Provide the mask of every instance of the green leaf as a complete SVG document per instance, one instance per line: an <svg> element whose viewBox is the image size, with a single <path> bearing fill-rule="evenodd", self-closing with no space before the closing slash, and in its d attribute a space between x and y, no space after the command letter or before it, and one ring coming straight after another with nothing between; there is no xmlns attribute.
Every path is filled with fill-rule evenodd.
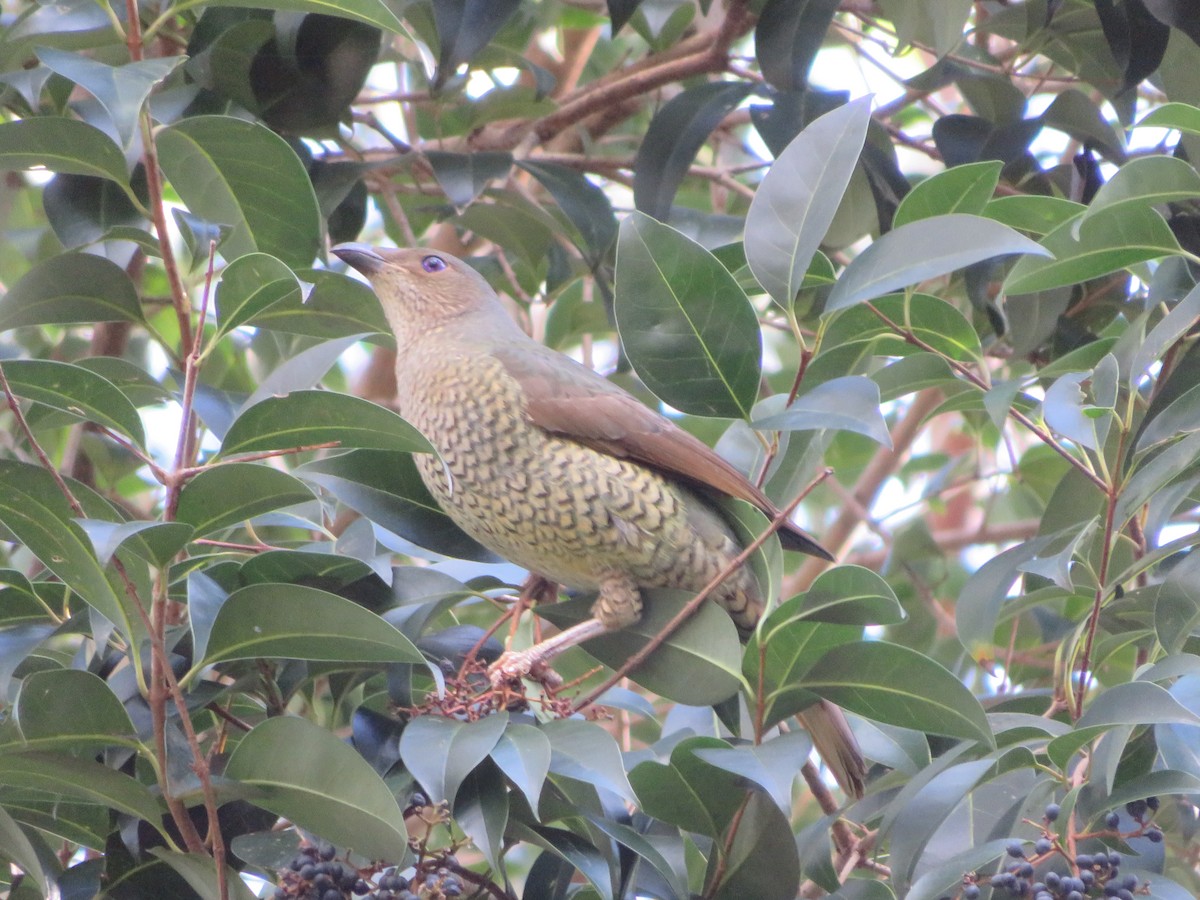
<svg viewBox="0 0 1200 900"><path fill-rule="evenodd" d="M918 220L885 233L854 259L845 269L827 300L825 309L827 313L881 296L894 290L947 274L992 257L1019 253L1048 256L1050 251L1007 227L987 218L960 214L951 214Z"/></svg>
<svg viewBox="0 0 1200 900"><path fill-rule="evenodd" d="M367 23L388 31L416 40L383 0L255 0L257 8L297 13L319 14L342 17ZM226 6L244 8L242 0L206 0L205 6Z"/></svg>
<svg viewBox="0 0 1200 900"><path fill-rule="evenodd" d="M396 534L422 547L457 558L494 562L499 558L460 530L440 508L423 484L411 454L377 450L357 450L309 463L296 470L297 475L330 491L342 503Z"/></svg>
<svg viewBox="0 0 1200 900"><path fill-rule="evenodd" d="M136 408L116 386L101 376L81 367L51 360L10 360L3 363L3 371L14 394L87 421L93 422L123 433L140 446L144 446L145 438L141 420Z"/></svg>
<svg viewBox="0 0 1200 900"><path fill-rule="evenodd" d="M422 654L404 635L374 613L343 597L305 585L264 583L246 586L231 593L217 612L206 646L197 647L198 654L203 654L205 666L216 661L268 657L362 663L425 663Z"/></svg>
<svg viewBox="0 0 1200 900"><path fill-rule="evenodd" d="M746 217L745 234L746 259L754 275L770 296L784 308L789 308L800 290L811 261L834 218L856 166L865 139L870 113L870 98L861 98L823 115L798 134L775 161L756 192Z"/></svg>
<svg viewBox="0 0 1200 900"><path fill-rule="evenodd" d="M91 760L62 753L43 751L37 752L0 754L0 785L42 791L55 795L73 797L102 805L142 820L154 827L158 826L163 810L148 788L132 778Z"/></svg>
<svg viewBox="0 0 1200 900"><path fill-rule="evenodd" d="M431 150L424 153L436 180L451 203L461 211L477 199L491 181L507 177L513 166L513 156L507 152L457 153Z"/></svg>
<svg viewBox="0 0 1200 900"><path fill-rule="evenodd" d="M798 848L788 819L764 793L750 793L735 830L727 838L727 850L722 866L717 867L715 856L710 861L710 875L720 871L720 886L710 895L719 900L740 900L751 897L761 900L789 900L796 896L795 886L799 881L800 870Z"/></svg>
<svg viewBox="0 0 1200 900"><path fill-rule="evenodd" d="M96 176L112 180L122 185L129 185L124 154L106 133L81 121L53 116L38 116L0 124L0 166L11 169L44 168L54 172Z"/></svg>
<svg viewBox="0 0 1200 900"><path fill-rule="evenodd" d="M1148 206L1124 204L1080 221L1076 237L1076 221L1069 220L1050 232L1042 241L1043 248L1053 255L1053 259L1027 257L1017 262L1002 286L1005 294L1023 294L1082 282L1114 272L1135 264L1179 252L1179 244L1162 216Z"/></svg>
<svg viewBox="0 0 1200 900"><path fill-rule="evenodd" d="M1195 106L1180 102L1168 102L1154 108L1135 124L1134 128L1148 127L1174 129L1193 134L1200 134L1200 109Z"/></svg>
<svg viewBox="0 0 1200 900"><path fill-rule="evenodd" d="M642 809L649 815L682 828L715 838L720 837L744 799L744 792L734 774L697 756L699 750L726 750L731 748L725 741L709 737L685 737L671 751L669 763L641 762L630 773L630 779Z"/></svg>
<svg viewBox="0 0 1200 900"><path fill-rule="evenodd" d="M197 536L206 536L222 529L242 523L266 512L313 500L313 493L297 478L267 466L250 463L229 463L207 467L187 484L180 493L177 520L193 526Z"/></svg>
<svg viewBox="0 0 1200 900"><path fill-rule="evenodd" d="M259 315L277 303L301 301L302 293L300 283L290 268L274 257L264 253L252 253L234 260L223 270L216 294L216 305L220 326L215 340L239 327L253 323Z"/></svg>
<svg viewBox="0 0 1200 900"><path fill-rule="evenodd" d="M432 452L432 448L424 437L401 417L381 406L351 395L319 390L297 390L283 396L270 397L249 407L232 424L222 443L221 456L307 446L336 441L343 448L364 448L408 452Z"/></svg>
<svg viewBox="0 0 1200 900"><path fill-rule="evenodd" d="M592 844L572 832L565 829L526 825L517 821L510 824L510 834L518 840L542 847L575 868L595 889L601 900L614 900L612 881L608 862Z"/></svg>
<svg viewBox="0 0 1200 900"><path fill-rule="evenodd" d="M1153 364L1161 359L1168 349L1172 345L1192 329L1200 315L1200 286L1196 286L1173 307L1170 312L1154 326L1135 350L1129 370L1129 383L1132 388L1139 383Z"/></svg>
<svg viewBox="0 0 1200 900"><path fill-rule="evenodd" d="M827 653L803 675L798 685L845 709L878 721L931 733L978 741L988 747L993 746L994 740L982 707L957 677L929 657L903 646L883 642L867 641L842 645Z"/></svg>
<svg viewBox="0 0 1200 900"><path fill-rule="evenodd" d="M409 858L403 813L385 782L354 749L326 729L298 717L285 715L265 719L241 739L227 762L225 777L256 788L254 802L335 844L348 847L364 857L403 865Z"/></svg>
<svg viewBox="0 0 1200 900"><path fill-rule="evenodd" d="M662 399L679 410L698 415L746 418L756 398L761 370L761 338L756 314L735 279L708 251L676 230L635 212L623 221L619 230L615 284L615 316L624 347L644 383Z"/></svg>
<svg viewBox="0 0 1200 900"><path fill-rule="evenodd" d="M1079 228L1100 213L1133 205L1150 206L1187 201L1200 196L1200 175L1193 166L1181 159L1165 156L1150 156L1132 160L1121 168L1099 190L1077 223Z"/></svg>
<svg viewBox="0 0 1200 900"><path fill-rule="evenodd" d="M142 107L154 87L186 60L183 56L160 57L129 62L119 66L112 66L79 54L47 47L38 47L36 53L41 62L52 70L82 87L95 98L108 114L123 146L130 147L138 128Z"/></svg>
<svg viewBox="0 0 1200 900"><path fill-rule="evenodd" d="M740 746L728 748L699 749L694 752L702 760L748 780L769 794L784 815L790 813L792 806L791 794L794 780L813 749L812 740L806 732L798 730L774 737L757 746Z"/></svg>
<svg viewBox="0 0 1200 900"><path fill-rule="evenodd" d="M549 739L552 751L550 771L610 791L625 800L634 802L635 796L626 773L620 750L612 735L594 723L569 719L557 719L540 724L541 732Z"/></svg>
<svg viewBox="0 0 1200 900"><path fill-rule="evenodd" d="M754 642L748 647L743 657L743 672L747 683L761 687L759 701L764 706L764 726L769 727L815 703L819 697L798 686L803 674L828 651L859 639L862 627L824 624L805 620L803 616L803 595L788 600L771 613L760 626Z"/></svg>
<svg viewBox="0 0 1200 900"><path fill-rule="evenodd" d="M822 572L802 596L799 614L809 620L842 625L885 625L901 623L908 617L893 590L879 575L868 569L853 565L840 565Z"/></svg>
<svg viewBox="0 0 1200 900"><path fill-rule="evenodd" d="M47 873L43 868L42 863L29 838L4 808L0 807L0 849L0 855L16 864L45 896L47 890Z"/></svg>
<svg viewBox="0 0 1200 900"><path fill-rule="evenodd" d="M544 783L549 771L552 750L550 742L544 733L535 726L511 722L490 752L491 758L524 795L531 809L536 810Z"/></svg>
<svg viewBox="0 0 1200 900"><path fill-rule="evenodd" d="M0 332L23 326L53 324L88 324L107 321L142 322L143 318L137 292L125 271L104 257L84 253L67 253L43 261L32 268L0 298Z"/></svg>
<svg viewBox="0 0 1200 900"><path fill-rule="evenodd" d="M255 900L255 896L245 882L239 877L238 873L227 867L226 872L227 897L221 894L218 887L217 874L212 857L205 853L183 853L170 851L163 847L153 847L148 851L179 874L196 893L199 900Z"/></svg>
<svg viewBox="0 0 1200 900"><path fill-rule="evenodd" d="M115 591L81 527L73 519L73 512L51 475L40 467L7 460L0 460L0 522L44 565L91 606L120 628L126 636L139 637L144 631L140 620Z"/></svg>
<svg viewBox="0 0 1200 900"><path fill-rule="evenodd" d="M997 197L987 204L982 215L1018 230L1040 235L1044 235L1085 211L1088 207L1061 197L1028 195Z"/></svg>
<svg viewBox="0 0 1200 900"><path fill-rule="evenodd" d="M828 320L825 344L834 351L860 341L876 342L875 352L882 356L899 356L914 352L916 348L908 343L905 334L910 334L937 353L953 360L983 364L984 358L978 333L960 311L946 301L928 294L918 293L912 295L899 294L878 298L869 305L850 306ZM899 334L880 315L900 329Z"/></svg>
<svg viewBox="0 0 1200 900"><path fill-rule="evenodd" d="M17 723L25 745L31 749L59 749L71 751L117 745L136 745L135 729L122 703L103 680L89 672L66 669L36 672L22 681L15 705Z"/></svg>
<svg viewBox="0 0 1200 900"><path fill-rule="evenodd" d="M753 85L745 81L711 81L685 88L664 104L654 115L639 146L633 167L634 173L633 189L636 208L641 214L665 223L670 217L673 200L682 181L698 152L713 130L753 89Z"/></svg>
<svg viewBox="0 0 1200 900"><path fill-rule="evenodd" d="M893 445L880 407L881 401L879 387L873 380L860 375L850 375L824 382L797 397L784 412L753 421L753 427L762 431L785 431L830 429L850 431L864 435L889 448Z"/></svg>
<svg viewBox="0 0 1200 900"><path fill-rule="evenodd" d="M372 333L391 334L380 304L371 289L360 281L326 270L301 270L299 276L314 286L306 298L289 295L258 311L254 320L256 326L276 331L329 339Z"/></svg>
<svg viewBox="0 0 1200 900"><path fill-rule="evenodd" d="M262 125L224 116L199 116L184 119L160 131L157 140L161 167L191 212L213 222L233 227L221 250L229 260L258 250L276 257L289 266L309 265L317 252L320 234L320 214L312 185L302 162L286 142Z"/></svg>
<svg viewBox="0 0 1200 900"><path fill-rule="evenodd" d="M500 712L472 722L460 721L435 715L419 716L408 723L400 737L399 751L405 766L421 785L432 803L453 802L464 780L492 752L508 724L508 714Z"/></svg>
<svg viewBox="0 0 1200 900"><path fill-rule="evenodd" d="M940 215L959 213L981 215L991 199L998 183L1003 163L997 159L952 167L936 174L916 185L902 200L893 219L893 228L918 220Z"/></svg>
<svg viewBox="0 0 1200 900"><path fill-rule="evenodd" d="M611 201L601 189L589 181L581 172L554 163L542 163L532 159L519 161L518 166L533 175L552 196L559 207L582 237L581 249L590 265L595 266L604 260L617 237L618 229ZM556 301L551 311L557 309L560 301Z"/></svg>
<svg viewBox="0 0 1200 900"><path fill-rule="evenodd" d="M714 602L706 602L640 666L630 673L630 678L647 689L676 702L699 706L715 704L735 694L742 683L739 676L741 649L736 630L728 614ZM584 650L615 670L659 633L693 596L690 592L663 589L643 590L644 609L642 618L636 623L618 631L588 640ZM562 628L590 618L590 599L538 606L537 613Z"/></svg>

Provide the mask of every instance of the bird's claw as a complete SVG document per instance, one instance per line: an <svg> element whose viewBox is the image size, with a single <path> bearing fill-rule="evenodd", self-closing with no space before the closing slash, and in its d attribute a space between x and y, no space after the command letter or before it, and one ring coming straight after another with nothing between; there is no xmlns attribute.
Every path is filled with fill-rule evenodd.
<svg viewBox="0 0 1200 900"><path fill-rule="evenodd" d="M509 650L502 654L488 669L488 675L494 688L498 688L515 683L519 683L522 679L527 678L538 683L548 690L554 690L563 684L563 678L545 662L527 652Z"/></svg>

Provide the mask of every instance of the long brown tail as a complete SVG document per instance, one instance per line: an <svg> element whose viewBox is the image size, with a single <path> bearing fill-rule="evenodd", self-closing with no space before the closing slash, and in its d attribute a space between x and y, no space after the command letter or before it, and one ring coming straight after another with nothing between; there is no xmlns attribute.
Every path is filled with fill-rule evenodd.
<svg viewBox="0 0 1200 900"><path fill-rule="evenodd" d="M808 732L818 753L847 796L857 799L863 796L865 784L866 764L858 744L841 710L828 701L822 700L796 716Z"/></svg>

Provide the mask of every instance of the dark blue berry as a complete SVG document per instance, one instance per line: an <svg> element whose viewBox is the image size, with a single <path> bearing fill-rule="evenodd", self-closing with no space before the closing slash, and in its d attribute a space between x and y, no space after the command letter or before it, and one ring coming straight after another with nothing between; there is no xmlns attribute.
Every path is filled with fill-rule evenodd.
<svg viewBox="0 0 1200 900"><path fill-rule="evenodd" d="M1077 890L1073 890L1066 896L1065 900L1084 900L1084 894Z"/></svg>
<svg viewBox="0 0 1200 900"><path fill-rule="evenodd" d="M315 878L317 874L317 867L311 863L307 863L299 868L298 873L303 880L311 880Z"/></svg>
<svg viewBox="0 0 1200 900"><path fill-rule="evenodd" d="M1150 811L1156 812L1160 809L1160 799L1156 796L1152 796L1145 799L1145 802Z"/></svg>
<svg viewBox="0 0 1200 900"><path fill-rule="evenodd" d="M1076 857L1075 862L1076 866L1082 870L1092 869L1093 864L1093 858L1089 855L1085 854L1081 854Z"/></svg>
<svg viewBox="0 0 1200 900"><path fill-rule="evenodd" d="M1105 818L1105 824L1108 829L1115 830L1119 827L1120 817L1116 811L1110 811Z"/></svg>
<svg viewBox="0 0 1200 900"><path fill-rule="evenodd" d="M1023 858L1025 854L1023 842L1019 841L1013 841L1008 844L1006 850L1008 855L1015 858Z"/></svg>
<svg viewBox="0 0 1200 900"><path fill-rule="evenodd" d="M1090 869L1086 869L1080 872L1079 879L1083 884L1086 889L1091 887L1095 881L1095 875Z"/></svg>
<svg viewBox="0 0 1200 900"><path fill-rule="evenodd" d="M1153 843L1161 843L1163 840L1163 832L1155 827L1146 832L1145 837Z"/></svg>
<svg viewBox="0 0 1200 900"><path fill-rule="evenodd" d="M1024 863L1017 868L1016 873L1020 878L1029 879L1033 877L1034 871L1032 864L1028 863Z"/></svg>
<svg viewBox="0 0 1200 900"><path fill-rule="evenodd" d="M1144 817L1148 809L1148 805L1145 800L1136 800L1126 803L1125 808L1128 814L1137 821L1141 821Z"/></svg>
<svg viewBox="0 0 1200 900"><path fill-rule="evenodd" d="M1052 803L1047 805L1044 811L1044 817L1049 822L1055 821L1058 817L1061 811L1060 805L1056 803Z"/></svg>
<svg viewBox="0 0 1200 900"><path fill-rule="evenodd" d="M1052 891L1058 891L1059 888L1063 886L1063 882L1061 876L1055 872L1050 872L1045 875L1045 883L1047 888Z"/></svg>
<svg viewBox="0 0 1200 900"><path fill-rule="evenodd" d="M318 847L318 854L322 860L327 861L333 860L336 855L336 850L332 844L324 843Z"/></svg>
<svg viewBox="0 0 1200 900"><path fill-rule="evenodd" d="M1045 837L1041 837L1035 843L1034 848L1036 853L1040 855L1048 853L1052 850L1053 846L1051 840Z"/></svg>
<svg viewBox="0 0 1200 900"><path fill-rule="evenodd" d="M358 878L351 889L354 894L361 896L370 893L370 886L364 879Z"/></svg>
<svg viewBox="0 0 1200 900"><path fill-rule="evenodd" d="M976 900L980 897L981 891L977 885L968 885L963 889L962 894L963 900Z"/></svg>
<svg viewBox="0 0 1200 900"><path fill-rule="evenodd" d="M321 896L321 900L344 900L344 894L339 888L328 888Z"/></svg>

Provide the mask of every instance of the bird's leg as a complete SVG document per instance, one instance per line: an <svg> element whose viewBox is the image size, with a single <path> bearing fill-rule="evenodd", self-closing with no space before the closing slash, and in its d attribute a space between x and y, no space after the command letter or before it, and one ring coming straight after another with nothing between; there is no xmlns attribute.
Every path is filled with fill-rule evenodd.
<svg viewBox="0 0 1200 900"><path fill-rule="evenodd" d="M566 650L594 637L631 625L641 617L642 605L640 593L634 581L626 575L613 575L602 583L600 593L592 608L593 617L569 628L522 651L506 651L489 669L489 676L495 685L532 675L543 681L550 680L550 676L557 677L548 667L549 661Z"/></svg>

